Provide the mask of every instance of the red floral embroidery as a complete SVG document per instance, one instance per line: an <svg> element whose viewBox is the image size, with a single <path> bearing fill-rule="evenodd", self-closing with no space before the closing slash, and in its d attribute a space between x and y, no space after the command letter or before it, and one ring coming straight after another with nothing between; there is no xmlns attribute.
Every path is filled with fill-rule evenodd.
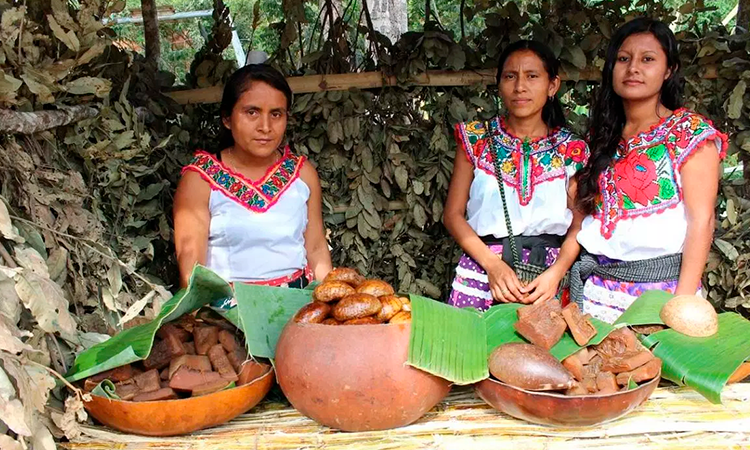
<svg viewBox="0 0 750 450"><path fill-rule="evenodd" d="M229 189L231 193L237 193L242 187L243 186L242 183L237 182L233 184L232 184Z"/></svg>
<svg viewBox="0 0 750 450"><path fill-rule="evenodd" d="M580 140L573 140L568 144L566 152L566 157L577 163L585 163L586 157L586 145L584 141Z"/></svg>
<svg viewBox="0 0 750 450"><path fill-rule="evenodd" d="M643 205L648 205L659 194L659 186L657 182L656 164L649 158L647 154L635 152L631 152L624 158L619 161L615 164L615 181L617 188L631 199L635 203Z"/></svg>

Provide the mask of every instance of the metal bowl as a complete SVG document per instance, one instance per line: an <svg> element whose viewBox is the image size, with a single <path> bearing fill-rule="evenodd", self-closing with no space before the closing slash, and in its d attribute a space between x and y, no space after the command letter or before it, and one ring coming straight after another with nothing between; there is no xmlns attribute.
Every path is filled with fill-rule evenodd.
<svg viewBox="0 0 750 450"><path fill-rule="evenodd" d="M291 404L303 414L324 425L346 431L364 431L390 429L407 425L417 420L436 405L450 391L450 382L407 365L410 330L410 323L342 326L297 323L290 321L283 330L276 348L276 368L279 385Z"/></svg>
<svg viewBox="0 0 750 450"><path fill-rule="evenodd" d="M84 403L86 410L96 419L105 425L123 432L151 436L172 436L184 434L224 423L247 411L261 401L272 387L274 380L274 371L270 368L266 373L248 384L202 396L183 399L145 402L135 402L115 400L100 396L92 395L90 401Z"/></svg>
<svg viewBox="0 0 750 450"><path fill-rule="evenodd" d="M570 427L589 426L614 420L626 414L646 401L657 387L661 375L647 382L634 389L611 394L580 396L567 396L555 393L530 391L514 387L494 379L486 379L478 383L475 388L479 396L494 408L511 416L531 422L541 424Z"/></svg>

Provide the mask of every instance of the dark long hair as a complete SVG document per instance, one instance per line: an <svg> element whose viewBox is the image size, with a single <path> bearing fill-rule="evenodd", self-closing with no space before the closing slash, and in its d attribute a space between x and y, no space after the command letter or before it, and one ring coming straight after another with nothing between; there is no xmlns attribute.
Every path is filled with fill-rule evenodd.
<svg viewBox="0 0 750 450"><path fill-rule="evenodd" d="M285 77L277 70L271 66L266 64L252 64L243 67L234 72L227 81L224 88L220 108L220 114L222 119L228 119L231 115L234 107L241 96L250 87L253 82L263 82L280 91L284 94L287 100L287 110L291 109L292 99L292 91ZM222 125L222 130L220 136L220 145L218 151L228 148L234 145L234 141L231 131Z"/></svg>
<svg viewBox="0 0 750 450"><path fill-rule="evenodd" d="M505 62L513 53L524 50L530 51L537 55L542 61L550 80L557 78L559 71L559 62L550 48L541 42L530 40L519 40L505 47L499 58L497 68L496 85L499 86L502 79L502 72ZM550 130L565 126L566 122L561 103L555 95L546 101L542 111L542 119Z"/></svg>
<svg viewBox="0 0 750 450"><path fill-rule="evenodd" d="M660 101L667 109L674 110L682 106L682 87L679 71L679 54L676 38L668 26L657 20L641 17L624 24L615 32L607 49L605 65L602 72L602 81L595 98L589 120L589 144L591 155L587 165L578 174L577 206L585 214L595 213L597 198L600 193L598 179L600 175L612 162L622 137L623 128L626 120L622 99L613 89L613 72L619 50L624 41L631 35L650 32L659 42L667 57L667 65L671 72L669 78L663 82L660 94Z"/></svg>

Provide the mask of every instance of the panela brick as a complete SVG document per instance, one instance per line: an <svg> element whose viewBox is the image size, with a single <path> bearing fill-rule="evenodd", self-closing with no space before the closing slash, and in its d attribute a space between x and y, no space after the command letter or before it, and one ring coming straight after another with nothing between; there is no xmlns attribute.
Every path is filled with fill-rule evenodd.
<svg viewBox="0 0 750 450"><path fill-rule="evenodd" d="M237 374L234 370L221 344L216 344L209 349L208 356L215 371L219 372L221 376L225 379L233 381L237 381Z"/></svg>
<svg viewBox="0 0 750 450"><path fill-rule="evenodd" d="M655 378L660 372L662 361L658 358L654 358L644 365L632 371L627 372L623 372L617 375L616 380L619 385L627 385L631 378L636 383L638 383Z"/></svg>
<svg viewBox="0 0 750 450"><path fill-rule="evenodd" d="M115 393L120 399L129 401L133 399L137 395L141 393L139 389L134 380L133 379L120 382L115 384Z"/></svg>
<svg viewBox="0 0 750 450"><path fill-rule="evenodd" d="M584 367L582 363L578 357L574 354L566 358L562 361L563 366L570 372L577 381L582 381L584 377Z"/></svg>
<svg viewBox="0 0 750 450"><path fill-rule="evenodd" d="M138 375L133 378L140 391L144 393L153 391L157 390L161 388L159 370L154 369Z"/></svg>
<svg viewBox="0 0 750 450"><path fill-rule="evenodd" d="M114 383L115 383L127 380L131 378L135 375L132 366L129 364L123 366L112 369L92 376L88 378L88 379L97 384L104 380L104 379L108 379Z"/></svg>
<svg viewBox="0 0 750 450"><path fill-rule="evenodd" d="M570 329L574 339L579 346L584 346L598 333L589 320L583 316L577 304L575 303L569 303L562 311L562 316Z"/></svg>
<svg viewBox="0 0 750 450"><path fill-rule="evenodd" d="M225 330L221 330L218 335L219 341L222 345L224 349L227 353L233 352L241 347L235 336L232 332Z"/></svg>
<svg viewBox="0 0 750 450"><path fill-rule="evenodd" d="M566 330L567 326L561 315L561 307L559 301L555 299L545 301L522 307L518 311L518 320L514 325L515 330L525 338L532 343L547 350L551 349L561 338Z"/></svg>
<svg viewBox="0 0 750 450"><path fill-rule="evenodd" d="M602 371L597 374L596 381L598 390L602 393L610 393L617 392L619 388L617 383L615 374L611 372L606 371Z"/></svg>
<svg viewBox="0 0 750 450"><path fill-rule="evenodd" d="M197 355L206 355L212 346L218 344L218 328L214 326L199 326L194 329L193 333L196 351Z"/></svg>
<svg viewBox="0 0 750 450"><path fill-rule="evenodd" d="M644 350L636 353L627 353L622 356L613 357L608 360L606 360L602 366L602 370L609 371L615 373L620 373L630 371L644 365L655 357L647 350Z"/></svg>
<svg viewBox="0 0 750 450"><path fill-rule="evenodd" d="M192 395L193 397L210 394L224 389L229 386L233 382L222 378L218 380L212 382L208 382L201 385L195 387L192 391Z"/></svg>
<svg viewBox="0 0 750 450"><path fill-rule="evenodd" d="M169 365L171 360L186 353L182 344L176 336L170 334L164 339L154 345L147 359L142 363L147 370L156 369L161 369Z"/></svg>
<svg viewBox="0 0 750 450"><path fill-rule="evenodd" d="M179 391L192 391L195 387L218 380L228 381L222 379L221 375L217 372L203 372L192 370L182 365L174 374L170 379L169 386L173 389Z"/></svg>
<svg viewBox="0 0 750 450"><path fill-rule="evenodd" d="M270 370L270 365L252 360L247 360L242 366L239 375L238 384L239 386L244 385L251 382L265 374Z"/></svg>
<svg viewBox="0 0 750 450"><path fill-rule="evenodd" d="M140 394L134 397L133 401L137 402L156 401L168 400L177 398L177 396L173 389L167 387L154 391Z"/></svg>
<svg viewBox="0 0 750 450"><path fill-rule="evenodd" d="M238 348L231 352L227 352L227 356L235 372L239 373L241 369L242 364L247 360L247 353L242 348Z"/></svg>
<svg viewBox="0 0 750 450"><path fill-rule="evenodd" d="M191 341L192 342L187 342L183 343L183 346L185 350L185 354L190 355L194 355L196 354L195 343Z"/></svg>
<svg viewBox="0 0 750 450"><path fill-rule="evenodd" d="M629 352L639 351L641 347L635 334L633 331L626 327L616 329L612 332L599 344L595 348L598 353L604 357L609 358L622 355Z"/></svg>
<svg viewBox="0 0 750 450"><path fill-rule="evenodd" d="M166 339L167 335L171 334L178 338L179 342L186 342L190 338L191 334L184 329L169 323L163 325L157 332L157 337L162 339Z"/></svg>
<svg viewBox="0 0 750 450"><path fill-rule="evenodd" d="M174 374L180 367L185 366L193 370L204 372L208 372L212 371L212 366L209 357L201 355L183 355L172 360L168 370L168 379L171 379Z"/></svg>

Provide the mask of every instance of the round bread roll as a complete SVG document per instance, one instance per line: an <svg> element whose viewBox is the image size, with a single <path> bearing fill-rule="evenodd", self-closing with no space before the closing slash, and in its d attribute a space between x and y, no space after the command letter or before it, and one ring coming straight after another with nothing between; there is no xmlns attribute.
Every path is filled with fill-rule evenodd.
<svg viewBox="0 0 750 450"><path fill-rule="evenodd" d="M342 323L331 317L329 317L321 322L321 324L326 325L341 325Z"/></svg>
<svg viewBox="0 0 750 450"><path fill-rule="evenodd" d="M372 295L376 297L379 297L387 295L393 295L395 292L393 287L385 281L376 279L370 279L372 280L367 280L362 283L357 287L356 292L359 293Z"/></svg>
<svg viewBox="0 0 750 450"><path fill-rule="evenodd" d="M395 315L390 319L388 323L406 323L411 322L411 313L407 311L401 311Z"/></svg>
<svg viewBox="0 0 750 450"><path fill-rule="evenodd" d="M385 322L391 319L395 315L402 309L402 303L399 297L392 295L381 296L380 299L382 306L380 312L378 312L377 317L380 321Z"/></svg>
<svg viewBox="0 0 750 450"><path fill-rule="evenodd" d="M323 282L334 281L342 281L347 283L351 285L355 288L365 281L365 277L359 274L357 269L342 267L332 269L324 279Z"/></svg>
<svg viewBox="0 0 750 450"><path fill-rule="evenodd" d="M313 295L316 300L323 302L329 302L341 299L344 297L355 293L355 289L347 283L342 281L329 281L327 282L323 282L314 289Z"/></svg>
<svg viewBox="0 0 750 450"><path fill-rule="evenodd" d="M382 304L378 298L368 294L361 294L357 293L345 297L338 302L332 309L332 316L337 320L344 322L348 320L365 317L377 314L382 309Z"/></svg>
<svg viewBox="0 0 750 450"><path fill-rule="evenodd" d="M352 325L373 324L381 324L382 322L378 320L376 316L367 316L369 317L358 318L345 321L342 325Z"/></svg>
<svg viewBox="0 0 750 450"><path fill-rule="evenodd" d="M298 323L319 323L323 322L331 311L331 307L326 303L314 301L302 307L294 316L294 321Z"/></svg>

